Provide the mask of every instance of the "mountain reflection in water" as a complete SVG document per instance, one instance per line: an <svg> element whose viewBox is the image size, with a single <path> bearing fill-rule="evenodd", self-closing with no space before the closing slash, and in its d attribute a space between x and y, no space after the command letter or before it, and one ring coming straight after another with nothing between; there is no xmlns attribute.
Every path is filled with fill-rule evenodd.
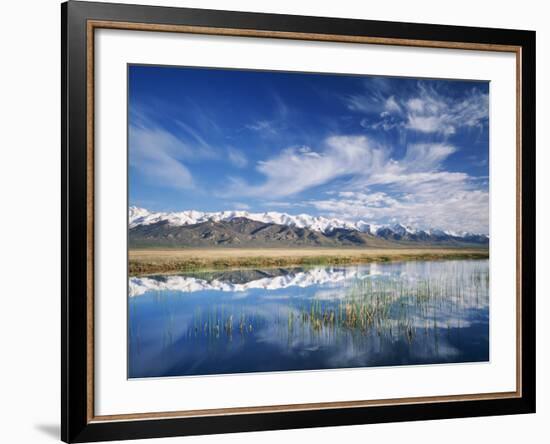
<svg viewBox="0 0 550 444"><path fill-rule="evenodd" d="M426 261L346 266L258 270L242 270L163 276L130 277L129 284L129 378L301 370L488 361L489 357L489 260L456 260L451 261Z"/></svg>

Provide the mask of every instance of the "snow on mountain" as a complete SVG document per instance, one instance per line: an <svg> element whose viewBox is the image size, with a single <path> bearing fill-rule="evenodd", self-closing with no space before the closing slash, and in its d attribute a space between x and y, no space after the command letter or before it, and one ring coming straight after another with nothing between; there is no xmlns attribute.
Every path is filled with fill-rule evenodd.
<svg viewBox="0 0 550 444"><path fill-rule="evenodd" d="M401 224L387 225L379 225L371 224L361 220L356 222L347 221L335 218L328 218L321 216L313 216L305 214L293 215L277 212L252 213L247 211L235 211L205 212L190 210L179 212L152 212L132 205L129 209L129 227L133 228L142 225L149 225L164 221L174 226L192 225L209 221L217 222L228 221L238 218L245 218L260 222L291 226L301 228L306 228L324 233L329 233L336 229L354 230L380 237L397 236L401 238L420 236L448 237L462 239L469 238L488 239L489 236L465 232L444 231L439 229L419 230Z"/></svg>
<svg viewBox="0 0 550 444"><path fill-rule="evenodd" d="M396 224L390 227L390 228L393 232L402 236L409 234L417 234L419 230L416 230L410 227L400 224Z"/></svg>
<svg viewBox="0 0 550 444"><path fill-rule="evenodd" d="M129 210L129 224L130 228L140 225L149 225L163 221L167 221L171 225L178 226L201 223L208 221L229 221L236 218L245 218L259 222L307 228L325 233L340 228L363 231L357 226L362 223L361 227L369 227L369 225L363 222L355 223L333 218L327 218L320 216L312 216L305 214L295 215L291 215L284 213L275 212L253 213L246 211L203 212L191 210L186 211L169 213L165 212L150 212L145 209L132 206Z"/></svg>

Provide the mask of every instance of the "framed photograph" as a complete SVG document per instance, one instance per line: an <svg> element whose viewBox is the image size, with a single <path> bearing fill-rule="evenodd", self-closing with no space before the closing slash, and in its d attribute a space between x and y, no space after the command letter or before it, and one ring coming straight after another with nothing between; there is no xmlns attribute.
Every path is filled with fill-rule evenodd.
<svg viewBox="0 0 550 444"><path fill-rule="evenodd" d="M62 440L80 442L526 413L535 412L535 32L524 31L68 1L62 5Z"/></svg>

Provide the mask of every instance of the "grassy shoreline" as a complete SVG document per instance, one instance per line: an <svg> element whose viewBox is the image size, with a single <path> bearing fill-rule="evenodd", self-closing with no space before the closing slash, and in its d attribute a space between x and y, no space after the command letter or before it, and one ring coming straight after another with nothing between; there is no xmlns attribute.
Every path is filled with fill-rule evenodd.
<svg viewBox="0 0 550 444"><path fill-rule="evenodd" d="M142 249L129 251L129 274L134 275L158 273L203 271L212 270L225 270L239 268L260 268L325 265L350 265L374 262L383 262L413 260L474 259L481 259L490 257L488 249L460 248L424 248L382 249L232 249Z"/></svg>

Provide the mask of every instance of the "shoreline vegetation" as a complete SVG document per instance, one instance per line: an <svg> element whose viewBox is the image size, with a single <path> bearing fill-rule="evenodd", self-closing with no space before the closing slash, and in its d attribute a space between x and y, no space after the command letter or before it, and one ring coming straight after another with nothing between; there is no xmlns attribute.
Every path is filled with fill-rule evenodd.
<svg viewBox="0 0 550 444"><path fill-rule="evenodd" d="M257 268L290 267L324 265L351 265L378 262L386 262L416 260L473 259L485 259L489 257L489 250L485 248L437 248L365 249L311 248L307 249L277 248L254 249L230 248L205 248L203 249L130 249L128 255L128 268L130 276L160 273L206 271L213 270L226 270L240 268Z"/></svg>

